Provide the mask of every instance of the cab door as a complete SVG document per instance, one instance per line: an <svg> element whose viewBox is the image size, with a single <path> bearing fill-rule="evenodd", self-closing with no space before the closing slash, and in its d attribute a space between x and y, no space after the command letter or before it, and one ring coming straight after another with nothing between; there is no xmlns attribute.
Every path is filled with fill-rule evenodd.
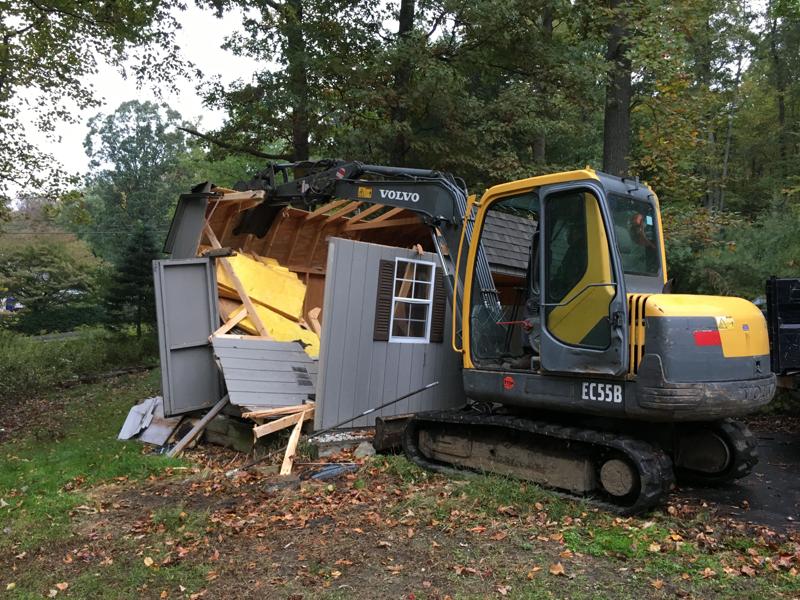
<svg viewBox="0 0 800 600"><path fill-rule="evenodd" d="M545 371L575 373L621 375L626 371L628 357L626 296L621 265L618 256L611 251L616 245L603 189L591 183L579 183L549 186L542 190L541 231L539 238L541 341L541 366Z"/></svg>

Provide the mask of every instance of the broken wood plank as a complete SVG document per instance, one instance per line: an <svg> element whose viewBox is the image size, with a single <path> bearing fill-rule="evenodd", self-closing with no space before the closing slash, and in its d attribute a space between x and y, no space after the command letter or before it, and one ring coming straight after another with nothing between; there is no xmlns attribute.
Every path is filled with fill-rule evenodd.
<svg viewBox="0 0 800 600"><path fill-rule="evenodd" d="M239 201L256 200L258 199L263 200L265 196L264 190L249 190L251 191L235 192L229 193L225 192L220 200L229 201Z"/></svg>
<svg viewBox="0 0 800 600"><path fill-rule="evenodd" d="M176 445L173 449L169 451L168 456L173 457L179 456L188 445L205 429L208 424L229 402L229 397L226 393L206 414Z"/></svg>
<svg viewBox="0 0 800 600"><path fill-rule="evenodd" d="M220 336L225 334L236 326L236 325L247 317L247 310L243 305L220 327L212 333L210 337Z"/></svg>
<svg viewBox="0 0 800 600"><path fill-rule="evenodd" d="M319 317L322 309L320 307L316 307L308 311L308 323L310 327L316 335L321 336L321 325L319 321Z"/></svg>
<svg viewBox="0 0 800 600"><path fill-rule="evenodd" d="M236 291L247 311L247 315L262 337L269 337L268 331L259 317L253 304L244 287L227 258L219 258L220 263L233 284ZM221 248L219 241L207 221L204 228L205 233L213 248Z"/></svg>
<svg viewBox="0 0 800 600"><path fill-rule="evenodd" d="M345 227L346 231L362 230L375 229L389 227L401 226L419 224L421 223L419 217L410 217L406 218L379 221L375 220L354 225L349 225Z"/></svg>
<svg viewBox="0 0 800 600"><path fill-rule="evenodd" d="M321 215L323 215L331 210L349 202L348 200L334 200L323 205L305 216L305 220L309 220Z"/></svg>
<svg viewBox="0 0 800 600"><path fill-rule="evenodd" d="M273 408L247 412L243 413L242 417L251 419L264 418L287 414L291 414L309 409L314 407L314 402L309 402L309 403L297 405Z"/></svg>
<svg viewBox="0 0 800 600"><path fill-rule="evenodd" d="M254 427L253 429L255 437L259 438L281 430L296 424L299 420L300 422L312 418L314 410L311 409L291 414L266 424Z"/></svg>
<svg viewBox="0 0 800 600"><path fill-rule="evenodd" d="M295 426L290 436L279 474L282 475L289 475L291 472L294 458L301 433L306 414L314 410L303 412L301 417Z"/></svg>
<svg viewBox="0 0 800 600"><path fill-rule="evenodd" d="M354 224L359 221L379 211L386 206L381 204L377 204L368 208L363 211L352 217L348 220L348 224Z"/></svg>

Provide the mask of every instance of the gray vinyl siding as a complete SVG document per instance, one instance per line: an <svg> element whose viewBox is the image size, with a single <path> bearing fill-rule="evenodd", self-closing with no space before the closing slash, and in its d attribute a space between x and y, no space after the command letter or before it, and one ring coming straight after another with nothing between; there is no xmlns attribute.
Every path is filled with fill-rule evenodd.
<svg viewBox="0 0 800 600"><path fill-rule="evenodd" d="M314 392L317 381L317 368L316 361L308 356L298 342L280 342L242 337L213 337L214 354L220 362L231 404L250 408L259 408L300 404L306 401Z"/></svg>
<svg viewBox="0 0 800 600"><path fill-rule="evenodd" d="M444 338L442 343L415 344L373 341L373 331L380 260L393 260L397 257L427 260L441 268L435 255L426 253L422 258L415 251L337 238L332 238L329 243L320 356L315 429L326 428L436 380L440 382L438 386L355 422L347 427L374 425L375 416L388 416L462 405L464 396L459 355L453 352L450 343L450 307L446 312Z"/></svg>

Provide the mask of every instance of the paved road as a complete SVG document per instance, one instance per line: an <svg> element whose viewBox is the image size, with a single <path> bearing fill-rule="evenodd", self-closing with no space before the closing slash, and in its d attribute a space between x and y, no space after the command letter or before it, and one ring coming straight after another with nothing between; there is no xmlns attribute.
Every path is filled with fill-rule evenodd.
<svg viewBox="0 0 800 600"><path fill-rule="evenodd" d="M715 504L720 514L782 530L800 528L800 432L788 433L775 433L759 431L757 435L759 440L759 463L751 474L735 483L723 487L699 489L682 488L677 493L678 498L706 501Z"/></svg>

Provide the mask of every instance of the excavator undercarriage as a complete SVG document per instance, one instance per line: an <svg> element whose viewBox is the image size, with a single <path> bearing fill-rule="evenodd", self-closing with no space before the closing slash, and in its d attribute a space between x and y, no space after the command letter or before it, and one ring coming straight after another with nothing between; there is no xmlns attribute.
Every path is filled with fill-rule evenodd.
<svg viewBox="0 0 800 600"><path fill-rule="evenodd" d="M405 431L403 445L406 455L419 466L442 473L452 473L461 471L488 472L534 482L571 498L585 500L598 507L624 515L642 512L660 503L676 482L700 485L720 484L747 475L757 461L755 437L743 424L728 420L717 422L675 426L666 436L663 426L635 435L625 423L614 424L604 423L602 429L586 425L567 424L555 414L537 418L502 407L490 413L468 404L464 409L419 413L412 418Z"/></svg>

